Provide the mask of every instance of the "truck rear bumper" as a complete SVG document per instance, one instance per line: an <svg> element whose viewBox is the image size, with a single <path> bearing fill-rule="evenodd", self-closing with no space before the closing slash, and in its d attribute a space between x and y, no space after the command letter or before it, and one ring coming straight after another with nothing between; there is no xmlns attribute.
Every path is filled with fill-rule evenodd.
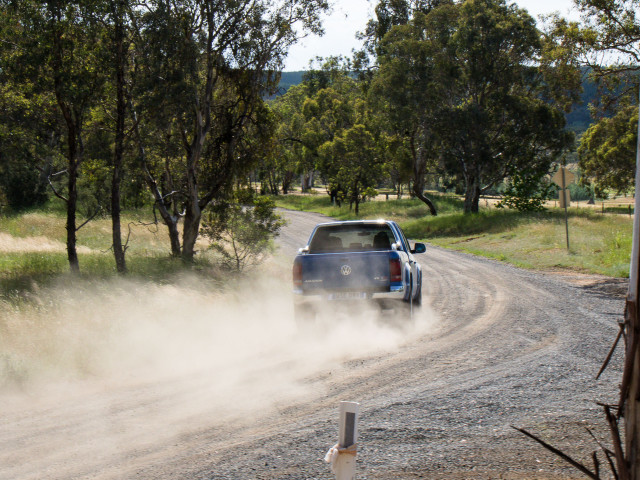
<svg viewBox="0 0 640 480"><path fill-rule="evenodd" d="M294 304L299 305L306 304L310 305L315 304L325 304L328 302L338 302L346 300L351 301L371 301L375 302L398 301L404 300L406 295L406 290L404 286L391 286L389 291L380 292L380 291L367 292L321 291L307 292L297 289L293 290L293 298Z"/></svg>

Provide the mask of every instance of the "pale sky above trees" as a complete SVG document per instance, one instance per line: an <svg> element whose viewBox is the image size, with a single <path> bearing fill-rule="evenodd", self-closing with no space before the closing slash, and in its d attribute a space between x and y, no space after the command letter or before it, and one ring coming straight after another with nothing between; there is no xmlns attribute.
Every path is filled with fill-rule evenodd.
<svg viewBox="0 0 640 480"><path fill-rule="evenodd" d="M325 35L321 37L313 36L308 37L292 47L285 64L285 71L291 71L304 70L308 68L309 61L317 56L325 57L339 55L350 56L353 48L360 48L362 43L355 38L356 31L363 31L367 21L373 14L373 10L378 0L333 0L333 12L324 20ZM564 18L579 19L572 0L516 0L515 3L529 11L534 17L558 11Z"/></svg>

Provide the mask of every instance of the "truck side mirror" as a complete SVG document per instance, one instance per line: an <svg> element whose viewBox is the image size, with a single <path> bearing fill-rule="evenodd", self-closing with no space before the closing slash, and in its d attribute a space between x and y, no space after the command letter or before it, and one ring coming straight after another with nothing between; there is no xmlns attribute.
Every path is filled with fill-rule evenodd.
<svg viewBox="0 0 640 480"><path fill-rule="evenodd" d="M411 250L411 253L419 254L421 253L425 253L426 249L426 248L425 244L421 243L415 243L414 247L415 248Z"/></svg>
<svg viewBox="0 0 640 480"><path fill-rule="evenodd" d="M304 247L299 249L298 252L298 253L303 255L308 253L309 251L309 247L308 245Z"/></svg>

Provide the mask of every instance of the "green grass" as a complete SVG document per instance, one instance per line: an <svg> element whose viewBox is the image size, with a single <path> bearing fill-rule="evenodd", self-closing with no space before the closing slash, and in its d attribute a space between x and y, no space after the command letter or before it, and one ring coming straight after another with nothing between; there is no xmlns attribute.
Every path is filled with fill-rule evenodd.
<svg viewBox="0 0 640 480"><path fill-rule="evenodd" d="M351 220L361 218L381 218L390 219L400 222L424 217L429 215L429 210L424 203L416 199L395 199L391 196L389 201L368 201L360 204L360 212L357 217L354 211L347 202L340 207L332 206L328 194L316 194L314 195L292 195L272 197L278 207L304 211L310 211L324 214L340 220ZM431 194L430 196L440 214L454 213L462 208L462 203L457 197L439 194Z"/></svg>
<svg viewBox="0 0 640 480"><path fill-rule="evenodd" d="M627 215L603 215L598 211L587 209L569 209L569 229L570 251L566 246L564 210L554 208L543 212L529 213L498 209L485 209L474 215L463 215L461 201L449 196L432 195L438 208L438 217L431 217L427 208L417 200L396 200L368 202L362 206L360 218L386 218L398 221L410 238L429 242L436 245L503 261L525 268L545 270L556 270L561 269L619 277L628 277L632 237L632 219ZM339 219L349 219L358 218L346 207L338 209L330 205L327 196L297 196L277 198L278 206L323 213Z"/></svg>
<svg viewBox="0 0 640 480"><path fill-rule="evenodd" d="M70 276L66 250L65 212L56 205L44 207L23 212L0 215L0 298L14 297L39 287L59 282L86 282L92 279L108 279L117 276L114 258L111 249L111 219L107 217L95 218L77 232L77 241L80 275ZM186 267L180 259L171 258L167 229L162 225L144 225L149 222L150 209L124 212L122 218L123 238L130 234L126 257L129 278L165 283L175 280L176 276L187 272L197 275L204 273L207 278L215 280L219 275L211 254L205 251L197 256L195 265ZM78 225L84 221L79 218Z"/></svg>
<svg viewBox="0 0 640 480"><path fill-rule="evenodd" d="M555 209L546 212L534 213L524 213L500 210L488 210L476 215L456 214L433 219L427 218L406 222L403 226L408 236L427 240L434 244L449 248L508 262L521 267L547 270L565 269L617 277L628 277L632 237L632 222L629 217L598 214L590 210L569 209L569 251L566 245L566 230L563 210Z"/></svg>

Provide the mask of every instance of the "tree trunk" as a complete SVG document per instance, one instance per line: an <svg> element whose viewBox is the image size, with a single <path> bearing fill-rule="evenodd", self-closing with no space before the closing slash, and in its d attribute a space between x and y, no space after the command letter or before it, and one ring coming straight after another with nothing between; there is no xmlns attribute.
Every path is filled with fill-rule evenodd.
<svg viewBox="0 0 640 480"><path fill-rule="evenodd" d="M292 182L294 177L294 173L289 171L284 174L282 181L282 191L284 195L288 194L290 189L291 183Z"/></svg>
<svg viewBox="0 0 640 480"><path fill-rule="evenodd" d="M201 218L201 211L196 201L194 205L189 205L184 216L183 235L183 242L182 257L185 262L192 263L195 255L195 244L198 236Z"/></svg>
<svg viewBox="0 0 640 480"><path fill-rule="evenodd" d="M268 174L269 182L271 193L271 194L275 196L279 195L278 181L274 172L271 170Z"/></svg>
<svg viewBox="0 0 640 480"><path fill-rule="evenodd" d="M171 253L173 257L179 257L181 253L180 238L178 228L178 216L170 213L165 203L157 182L149 169L146 157L146 152L142 140L138 126L137 114L131 97L129 94L128 100L130 111L133 118L133 133L138 146L138 153L140 162L144 172L144 178L155 199L155 203L165 224L168 229L171 248Z"/></svg>
<svg viewBox="0 0 640 480"><path fill-rule="evenodd" d="M360 191L358 185L356 184L354 187L354 192L353 196L355 203L355 215L358 216L359 214L360 193Z"/></svg>
<svg viewBox="0 0 640 480"><path fill-rule="evenodd" d="M76 223L77 205L77 171L78 167L76 145L75 136L73 132L69 133L68 183L67 210L67 219L66 223L67 237L67 254L71 272L79 272L79 263L76 246L77 239L76 235L77 231Z"/></svg>
<svg viewBox="0 0 640 480"><path fill-rule="evenodd" d="M79 272L79 264L76 247L77 231L76 221L78 192L77 191L77 182L81 145L79 141L82 122L81 117L75 115L70 106L65 100L63 93L64 89L63 61L62 32L58 30L59 24L54 29L53 42L54 51L53 60L53 75L55 96L67 128L67 145L68 149L67 156L67 170L68 178L66 199L61 195L55 194L66 202L67 210L66 228L67 232L67 254L71 272ZM61 14L59 8L53 8L52 12L58 22L60 22Z"/></svg>
<svg viewBox="0 0 640 480"><path fill-rule="evenodd" d="M413 188L413 192L416 197L426 204L429 209L432 216L437 216L437 211L432 201L428 197L424 195L423 187L414 182Z"/></svg>
<svg viewBox="0 0 640 480"><path fill-rule="evenodd" d="M187 198L183 229L182 254L182 258L185 262L192 263L195 255L195 245L199 231L201 217L202 213L199 201L199 192L196 171L196 166L200 160L202 145L203 142L194 141L192 151L188 163L189 167L187 171Z"/></svg>
<svg viewBox="0 0 640 480"><path fill-rule="evenodd" d="M464 209L464 213L478 213L479 209L479 202L480 190L477 177L474 175L465 175L465 190Z"/></svg>
<svg viewBox="0 0 640 480"><path fill-rule="evenodd" d="M115 142L111 191L112 242L117 271L122 274L127 272L125 254L122 242L121 227L121 195L120 190L122 175L122 170L124 147L126 105L125 98L125 68L123 15L124 11L123 1L119 0L113 7L115 26L114 36L116 53L116 117Z"/></svg>
<svg viewBox="0 0 640 480"><path fill-rule="evenodd" d="M427 161L425 149L421 142L416 146L413 137L411 143L412 143L413 169L413 181L412 190L415 196L425 203L429 209L432 216L437 216L437 212L435 206L431 200L424 195L425 182L425 178L427 167Z"/></svg>
<svg viewBox="0 0 640 480"><path fill-rule="evenodd" d="M313 181L314 171L312 170L310 171L305 173L301 175L301 188L302 192L305 192L310 191L313 186Z"/></svg>
<svg viewBox="0 0 640 480"><path fill-rule="evenodd" d="M481 192L480 186L479 185L477 181L476 184L473 194L472 202L471 203L472 213L478 213L479 211L479 203Z"/></svg>

